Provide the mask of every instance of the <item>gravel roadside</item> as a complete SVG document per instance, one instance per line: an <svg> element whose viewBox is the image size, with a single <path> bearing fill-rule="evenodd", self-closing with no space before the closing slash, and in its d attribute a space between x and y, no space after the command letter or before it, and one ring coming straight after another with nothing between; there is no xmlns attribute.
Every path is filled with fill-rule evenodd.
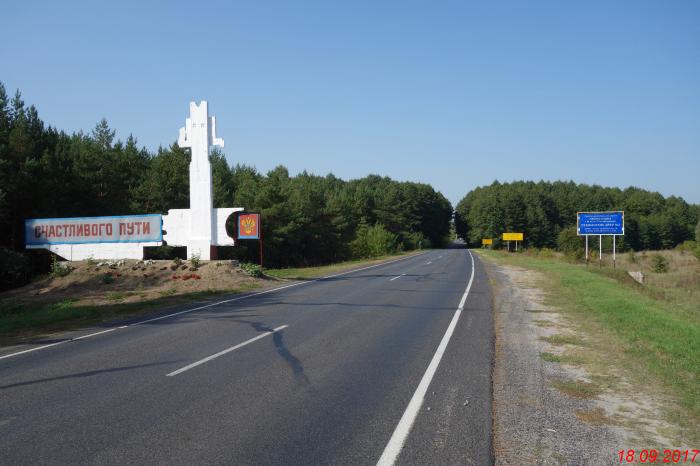
<svg viewBox="0 0 700 466"><path fill-rule="evenodd" d="M556 310L544 305L544 293L536 287L537 273L513 267L497 265L484 261L492 284L495 310L496 357L493 377L494 405L494 449L496 465L596 465L619 464L618 451L626 446L625 434L621 429L606 422L605 416L593 397L575 390L566 395L565 390L554 388L557 384L580 383L585 387L588 379L585 371L577 367L547 362L541 358L540 353L558 351L552 345L540 339L556 333L560 318Z"/></svg>

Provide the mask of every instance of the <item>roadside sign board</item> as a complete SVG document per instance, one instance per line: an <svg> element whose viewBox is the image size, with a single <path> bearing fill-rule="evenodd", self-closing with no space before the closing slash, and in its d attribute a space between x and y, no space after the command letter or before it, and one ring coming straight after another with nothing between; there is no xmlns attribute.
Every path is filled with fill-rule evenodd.
<svg viewBox="0 0 700 466"><path fill-rule="evenodd" d="M506 233L502 233L502 240L507 241L523 241L524 234L521 232L510 232Z"/></svg>
<svg viewBox="0 0 700 466"><path fill-rule="evenodd" d="M148 214L146 215L114 216L67 218L25 219L25 245L34 246L56 244L119 243L152 242L162 242L162 216L158 214Z"/></svg>
<svg viewBox="0 0 700 466"><path fill-rule="evenodd" d="M261 227L260 222L260 213L240 213L237 218L237 239L252 239L259 240L260 238Z"/></svg>
<svg viewBox="0 0 700 466"><path fill-rule="evenodd" d="M577 212L577 235L624 235L624 211L614 211L610 212Z"/></svg>
<svg viewBox="0 0 700 466"><path fill-rule="evenodd" d="M491 238L486 238L482 239L482 245L492 245L493 241Z"/></svg>

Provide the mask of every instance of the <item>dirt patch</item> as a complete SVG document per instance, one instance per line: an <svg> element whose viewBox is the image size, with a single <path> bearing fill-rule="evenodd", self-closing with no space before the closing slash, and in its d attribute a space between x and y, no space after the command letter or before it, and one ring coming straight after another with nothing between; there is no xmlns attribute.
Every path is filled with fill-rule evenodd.
<svg viewBox="0 0 700 466"><path fill-rule="evenodd" d="M196 269L186 261L177 264L172 261L148 261L126 260L124 261L103 262L83 261L69 263L73 270L64 277L45 277L23 287L0 294L0 302L11 302L21 304L48 304L68 300L72 301L79 305L98 305L147 301L167 296L174 296L207 291L237 291L258 288L271 281L255 278L247 274L231 261L215 261L203 262Z"/></svg>

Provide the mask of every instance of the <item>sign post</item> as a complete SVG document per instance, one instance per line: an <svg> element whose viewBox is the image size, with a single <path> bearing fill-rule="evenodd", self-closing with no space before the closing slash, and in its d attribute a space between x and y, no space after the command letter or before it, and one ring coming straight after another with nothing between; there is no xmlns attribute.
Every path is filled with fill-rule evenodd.
<svg viewBox="0 0 700 466"><path fill-rule="evenodd" d="M586 262L588 265L588 236L593 235L599 236L599 266L602 267L602 236L613 236L613 267L616 268L616 235L624 235L624 211L612 211L610 212L577 212L577 236L585 236L585 252Z"/></svg>
<svg viewBox="0 0 700 466"><path fill-rule="evenodd" d="M260 213L241 212L237 214L236 221L236 240L258 240L259 244L259 251L260 265L262 268L264 263L263 254L263 244L261 224L261 217Z"/></svg>
<svg viewBox="0 0 700 466"><path fill-rule="evenodd" d="M508 251L510 251L510 241L515 241L515 250L517 253L518 247L518 241L523 241L524 235L522 232L507 232L502 234L502 239L507 242L508 247Z"/></svg>

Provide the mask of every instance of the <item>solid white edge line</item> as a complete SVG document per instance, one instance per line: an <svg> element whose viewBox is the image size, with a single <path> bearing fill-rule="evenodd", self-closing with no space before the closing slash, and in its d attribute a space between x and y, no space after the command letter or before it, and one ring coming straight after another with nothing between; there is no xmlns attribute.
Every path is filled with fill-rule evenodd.
<svg viewBox="0 0 700 466"><path fill-rule="evenodd" d="M83 339L90 338L90 337L106 333L111 332L117 329L118 328L111 328L106 330L93 333L85 335L71 339L73 341L75 341Z"/></svg>
<svg viewBox="0 0 700 466"><path fill-rule="evenodd" d="M168 318L183 314L188 313L223 304L237 301L261 295L278 291L292 287L309 284L331 278L390 264L428 254L431 251L427 251L409 256L361 268L335 274L307 281L300 282L276 288L221 301L198 307L161 316L117 327L114 329L122 329ZM102 333L106 333L107 331L103 331L92 334L45 345L5 355L0 356L0 360L39 350L44 349L64 343L79 340ZM108 331L114 330L110 328Z"/></svg>
<svg viewBox="0 0 700 466"><path fill-rule="evenodd" d="M288 325L282 325L272 330L259 335L234 346L226 349L207 357L165 375L171 377L182 373L188 370L203 364L219 357L256 341L265 337L273 334L283 329L288 327Z"/></svg>
<svg viewBox="0 0 700 466"><path fill-rule="evenodd" d="M459 319L465 304L473 282L475 269L473 256L470 250L468 250L472 263L470 279L456 311L429 365L400 420L376 465L379 466L390 466L394 464L398 457L408 436L423 403L425 395L434 376Z"/></svg>
<svg viewBox="0 0 700 466"><path fill-rule="evenodd" d="M3 359L23 354L50 347L69 342L70 340L66 339L68 340L64 340L57 342L29 349L18 352L13 353L6 355L0 356L0 360Z"/></svg>

